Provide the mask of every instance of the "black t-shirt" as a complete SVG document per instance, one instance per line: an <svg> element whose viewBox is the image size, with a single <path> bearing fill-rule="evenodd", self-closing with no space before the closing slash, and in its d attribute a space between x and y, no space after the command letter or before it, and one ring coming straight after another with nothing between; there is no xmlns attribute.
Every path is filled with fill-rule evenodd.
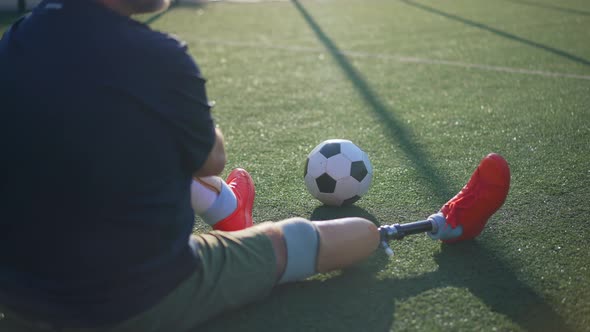
<svg viewBox="0 0 590 332"><path fill-rule="evenodd" d="M14 24L0 40L0 156L0 303L18 312L67 326L95 326L122 320L149 308L198 267L198 261L187 244L195 221L190 201L191 175L203 165L214 143L214 126L205 90L205 82L183 43L168 35L152 31L148 26L117 14L90 0L45 0L27 17Z"/></svg>

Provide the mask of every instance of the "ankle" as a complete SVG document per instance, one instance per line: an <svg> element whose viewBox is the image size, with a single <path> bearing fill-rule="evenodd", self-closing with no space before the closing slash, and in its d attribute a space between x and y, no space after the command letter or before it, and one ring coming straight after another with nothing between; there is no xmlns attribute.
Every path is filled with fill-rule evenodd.
<svg viewBox="0 0 590 332"><path fill-rule="evenodd" d="M214 203L206 211L199 215L205 222L211 226L215 225L219 222L231 215L236 211L238 203L235 195L228 185L224 183L221 187L221 190Z"/></svg>

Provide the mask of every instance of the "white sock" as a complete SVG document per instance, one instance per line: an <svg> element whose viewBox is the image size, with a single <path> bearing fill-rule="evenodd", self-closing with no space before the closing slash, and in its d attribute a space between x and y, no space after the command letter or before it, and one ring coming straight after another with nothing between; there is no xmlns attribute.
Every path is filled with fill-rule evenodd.
<svg viewBox="0 0 590 332"><path fill-rule="evenodd" d="M191 185L191 204L195 213L201 217L206 223L212 226L225 218L235 211L237 207L237 198L229 186L220 178L216 176L211 176L194 179Z"/></svg>

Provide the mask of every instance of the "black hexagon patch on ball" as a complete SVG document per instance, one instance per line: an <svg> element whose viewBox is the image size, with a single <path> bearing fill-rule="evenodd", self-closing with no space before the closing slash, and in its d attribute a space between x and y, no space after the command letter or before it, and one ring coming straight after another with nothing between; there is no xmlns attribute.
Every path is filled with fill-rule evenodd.
<svg viewBox="0 0 590 332"><path fill-rule="evenodd" d="M316 179L316 181L318 188L321 193L333 193L336 187L336 180L335 180L330 176L328 174L324 173Z"/></svg>
<svg viewBox="0 0 590 332"><path fill-rule="evenodd" d="M327 158L329 158L340 153L341 152L340 143L328 143L330 144L326 144L320 149L320 153L323 155Z"/></svg>
<svg viewBox="0 0 590 332"><path fill-rule="evenodd" d="M365 163L361 160L362 161L355 161L351 163L351 168L350 175L358 181L361 182L365 177L368 173Z"/></svg>

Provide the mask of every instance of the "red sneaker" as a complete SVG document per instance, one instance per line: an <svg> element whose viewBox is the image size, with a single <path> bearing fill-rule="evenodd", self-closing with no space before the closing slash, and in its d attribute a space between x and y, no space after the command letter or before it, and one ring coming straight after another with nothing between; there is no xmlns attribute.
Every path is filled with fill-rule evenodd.
<svg viewBox="0 0 590 332"><path fill-rule="evenodd" d="M503 204L508 194L510 182L510 170L508 164L504 158L499 155L494 153L490 153L482 160L477 168L472 175L469 181L458 194L448 201L440 210L446 219L447 224L454 228L461 225L464 231L460 237L449 240L444 240L444 242L450 243L474 238L481 233L487 221Z"/></svg>
<svg viewBox="0 0 590 332"><path fill-rule="evenodd" d="M231 172L226 180L226 182L234 193L237 199L237 208L231 215L213 225L213 229L224 231L235 231L247 228L253 225L252 214L253 206L255 195L255 188L253 180L249 173L245 169L237 168Z"/></svg>

